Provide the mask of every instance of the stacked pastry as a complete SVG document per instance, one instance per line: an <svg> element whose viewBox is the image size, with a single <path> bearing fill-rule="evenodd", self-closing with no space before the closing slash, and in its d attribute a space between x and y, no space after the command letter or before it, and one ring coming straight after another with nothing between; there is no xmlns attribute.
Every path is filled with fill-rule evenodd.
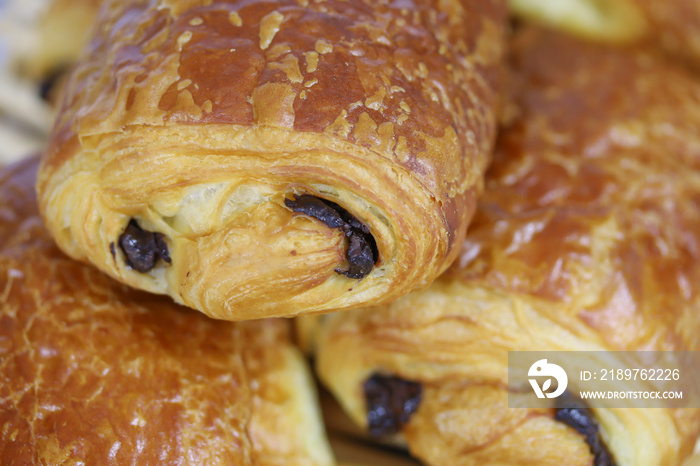
<svg viewBox="0 0 700 466"><path fill-rule="evenodd" d="M38 160L30 160L0 171L0 214L0 311L0 464L260 464L329 465L333 462L318 411L313 382L300 352L290 343L288 323L276 320L239 323L218 322L166 300L126 288L89 267L66 258L56 247L40 221L34 190Z"/></svg>
<svg viewBox="0 0 700 466"><path fill-rule="evenodd" d="M309 323L319 376L358 425L375 436L389 436L427 464L676 465L688 456L700 430L700 411L687 409L593 409L573 398L566 407L508 409L507 352L522 350L700 350L698 307L700 200L700 83L697 78L648 48L595 45L525 26L510 42L510 76L496 153L484 187L483 175L492 157L505 37L505 7L502 0L323 1L287 0L266 1L104 0L88 44L67 81L50 142L39 168L33 160L0 172L0 452L1 464L44 463L332 464L308 370L290 340L288 323L275 317L344 310ZM512 1L517 10L594 38L659 45L673 56L693 60L691 16L678 1L662 6L639 0L561 2Z"/></svg>
<svg viewBox="0 0 700 466"><path fill-rule="evenodd" d="M548 465L678 465L690 454L700 429L700 412L696 409L589 409L581 401L566 409L508 409L508 352L534 350L585 351L624 350L699 351L700 257L700 132L700 80L649 50L598 46L532 28L519 31L512 42L513 100L477 214L457 262L427 290L411 294L385 307L330 315L321 324L316 356L319 375L354 420L372 434L399 434L413 454L431 465L529 464Z"/></svg>
<svg viewBox="0 0 700 466"><path fill-rule="evenodd" d="M498 75L502 56L505 10L502 0L419 1L404 3L281 0L273 2L175 2L151 0L106 1L89 47L72 74L38 177L39 204L47 226L61 248L73 258L90 262L109 275L133 287L165 295L216 318L238 320L345 309L388 302L429 283L455 259L475 207L494 139Z"/></svg>
<svg viewBox="0 0 700 466"><path fill-rule="evenodd" d="M304 363L290 343L286 322L273 319L235 323L218 321L178 306L173 300L220 319L237 320L294 315L389 302L429 283L456 259L479 195L493 146L506 17L503 0L372 2L106 0L99 10L89 42L65 84L56 122L38 171L35 160L7 168L0 176L0 333L0 464L42 463L328 464L333 462L318 416L315 395ZM138 289L171 296L159 298Z"/></svg>

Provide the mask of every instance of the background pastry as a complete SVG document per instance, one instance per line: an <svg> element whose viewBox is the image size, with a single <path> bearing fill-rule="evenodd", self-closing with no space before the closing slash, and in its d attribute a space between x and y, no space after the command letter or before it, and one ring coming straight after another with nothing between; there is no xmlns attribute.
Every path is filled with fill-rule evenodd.
<svg viewBox="0 0 700 466"><path fill-rule="evenodd" d="M53 121L54 105L58 98L61 83L70 66L78 57L86 41L88 32L94 22L100 0L7 0L0 3L0 140L4 141L0 148L0 163L10 163L18 160L30 153L37 153L44 149Z"/></svg>
<svg viewBox="0 0 700 466"><path fill-rule="evenodd" d="M35 83L40 83L70 65L78 58L86 43L102 0L6 0L0 8L0 23L3 29L1 36L8 41L4 46L7 50L9 66L14 73Z"/></svg>
<svg viewBox="0 0 700 466"><path fill-rule="evenodd" d="M516 15L554 27L590 39L619 43L626 42L645 41L649 45L661 47L666 52L690 65L697 71L700 67L700 2L684 0L548 0L510 0L511 8Z"/></svg>
<svg viewBox="0 0 700 466"><path fill-rule="evenodd" d="M649 33L650 27L645 12L640 9L639 2L643 0L509 0L510 7L515 16L557 28L568 33L589 39L618 43L629 42L639 39Z"/></svg>
<svg viewBox="0 0 700 466"><path fill-rule="evenodd" d="M682 60L693 67L696 72L700 69L700 3L695 1L677 0L656 1L652 0L635 0L639 7L645 14L650 25L650 35L653 39L658 41L663 49L672 55Z"/></svg>
<svg viewBox="0 0 700 466"><path fill-rule="evenodd" d="M0 381L0 464L67 464L78 460L90 464L198 464L331 465L333 461L320 419L314 385L302 356L289 340L288 322L278 320L232 323L213 320L197 312L173 304L169 299L131 290L87 266L68 259L56 247L42 225L35 203L34 186L38 160L30 160L0 171Z"/></svg>
<svg viewBox="0 0 700 466"><path fill-rule="evenodd" d="M68 83L66 96L40 170L38 185L41 213L60 247L72 257L90 262L130 286L162 294L218 318L235 320L349 308L391 301L413 289L427 286L456 256L473 211L492 146L506 7L501 0L387 2L213 2L114 1L102 8L96 34Z"/></svg>
<svg viewBox="0 0 700 466"><path fill-rule="evenodd" d="M592 409L593 417L581 415L591 430L574 429L568 413L555 409L507 409L507 351L548 350L700 350L699 292L700 196L700 84L690 74L648 51L591 45L554 33L523 27L513 40L513 101L479 207L458 261L427 290L415 292L383 308L328 315L323 321L316 356L319 375L354 420L375 434L400 432L414 455L429 464L677 465L691 452L700 427L698 409Z"/></svg>

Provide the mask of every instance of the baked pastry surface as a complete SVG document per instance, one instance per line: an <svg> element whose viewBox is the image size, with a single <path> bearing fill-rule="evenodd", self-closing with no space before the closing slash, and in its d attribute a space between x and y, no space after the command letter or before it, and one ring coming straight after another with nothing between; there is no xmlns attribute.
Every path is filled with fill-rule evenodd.
<svg viewBox="0 0 700 466"><path fill-rule="evenodd" d="M222 319L237 320L340 309L387 302L429 283L455 259L483 183L482 177L492 149L506 10L502 0L419 0L411 2L279 1L275 2L107 0L88 50L70 78L61 110L40 170L38 188L41 213L60 247L73 258L87 261L132 287L171 296L176 301Z"/></svg>
<svg viewBox="0 0 700 466"><path fill-rule="evenodd" d="M68 259L56 247L43 226L35 204L34 186L38 160L30 160L0 171L0 373L0 464L186 464L327 465L334 464L320 418L314 385L304 359L289 340L288 322L275 320L235 323L218 321L177 305L167 298L129 289L90 267Z"/></svg>
<svg viewBox="0 0 700 466"><path fill-rule="evenodd" d="M320 377L359 425L385 433L400 432L413 455L433 465L527 464L550 465L677 465L690 454L700 429L700 414L697 409L587 409L590 431L575 430L561 409L507 409L508 351L699 350L700 240L700 83L684 70L648 51L591 45L559 34L525 27L512 40L513 97L477 213L455 264L426 290L415 292L379 309L332 314L323 319L316 354Z"/></svg>

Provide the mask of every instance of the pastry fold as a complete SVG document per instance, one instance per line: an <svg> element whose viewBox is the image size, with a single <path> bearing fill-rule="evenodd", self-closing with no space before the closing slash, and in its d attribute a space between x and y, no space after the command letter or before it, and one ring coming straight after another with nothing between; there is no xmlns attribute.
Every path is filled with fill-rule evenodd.
<svg viewBox="0 0 700 466"><path fill-rule="evenodd" d="M321 321L316 344L317 367L322 380L358 424L378 433L400 432L412 453L430 465L448 465L677 465L690 454L700 429L700 412L696 409L580 409L592 430L575 430L562 409L508 409L508 351L700 351L700 208L700 84L684 70L651 52L592 45L555 33L524 26L512 41L513 97L477 212L457 262L429 287L381 308L328 315Z"/></svg>
<svg viewBox="0 0 700 466"><path fill-rule="evenodd" d="M217 321L158 296L130 289L89 267L67 258L58 250L41 223L34 192L38 159L7 168L0 172L0 376L0 464L181 464L334 465L320 417L314 383L299 351L290 343L288 323L277 319L238 323Z"/></svg>
<svg viewBox="0 0 700 466"><path fill-rule="evenodd" d="M88 261L129 286L161 294L220 319L237 320L342 309L388 302L429 283L455 259L474 210L493 143L506 7L501 0L422 0L411 2L206 1L107 0L86 53L73 73L40 170L38 188L41 213L60 247L73 258Z"/></svg>

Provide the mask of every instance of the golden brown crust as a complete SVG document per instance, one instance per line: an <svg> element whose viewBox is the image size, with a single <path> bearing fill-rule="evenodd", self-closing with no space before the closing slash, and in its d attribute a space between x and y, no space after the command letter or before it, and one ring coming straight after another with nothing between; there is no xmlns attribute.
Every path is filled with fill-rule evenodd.
<svg viewBox="0 0 700 466"><path fill-rule="evenodd" d="M550 411L506 410L507 351L540 350L700 350L699 288L700 230L700 150L700 84L680 68L649 52L589 45L555 33L525 28L513 40L513 101L480 204L461 255L449 271L426 290L413 293L381 309L332 315L323 325L317 356L320 375L358 424L367 425L361 383L375 371L423 383L423 402L403 431L411 451L430 464L482 464L484 457L498 458L497 464L563 464L559 455L565 452L567 464L591 464L592 457L582 437L554 420ZM603 436L619 465L678 465L691 451L700 429L700 413L695 409L594 409Z"/></svg>
<svg viewBox="0 0 700 466"><path fill-rule="evenodd" d="M111 275L132 286L172 296L176 300L220 318L241 319L355 307L388 301L427 284L453 261L473 211L491 149L494 132L497 78L502 52L505 9L502 0L418 0L408 3L347 2L343 1L207 2L130 0L108 2L86 56L73 75L39 177L40 204L49 228L61 247L73 257L92 262ZM340 276L334 270L343 264L347 242L339 231L293 213L283 205L285 197L306 192L338 203L367 226L378 244L379 261L371 274L359 282ZM131 217L167 235L174 265L145 277L127 268L121 256L113 260L108 247L119 236ZM233 310L250 309L245 315Z"/></svg>
<svg viewBox="0 0 700 466"><path fill-rule="evenodd" d="M323 465L332 463L315 400L313 385L302 357L290 344L288 323L274 320L235 324L212 320L194 311L177 306L168 299L129 289L95 270L66 258L55 246L40 222L33 190L38 160L31 160L0 172L0 316L0 464L72 464L79 460L87 464L275 464Z"/></svg>
<svg viewBox="0 0 700 466"><path fill-rule="evenodd" d="M652 347L662 350L696 350L700 347L694 303L698 303L700 271L696 266L698 260L700 179L695 171L700 167L698 123L700 119L700 88L695 78L652 53L588 45L550 33L529 33L513 41L517 80L517 119L503 134L488 183L489 187L464 247L458 267L453 267L449 273L466 281L539 298L544 302L559 303L557 313L577 316L611 346L624 351Z"/></svg>

